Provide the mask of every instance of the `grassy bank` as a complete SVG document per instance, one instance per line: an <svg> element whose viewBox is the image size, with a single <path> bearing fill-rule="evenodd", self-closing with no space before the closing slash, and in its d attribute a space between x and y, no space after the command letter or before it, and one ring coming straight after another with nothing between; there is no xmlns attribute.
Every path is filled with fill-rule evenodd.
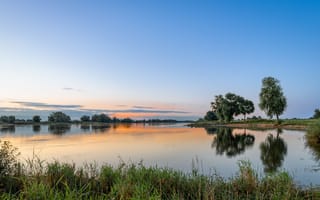
<svg viewBox="0 0 320 200"><path fill-rule="evenodd" d="M320 119L318 122L310 126L309 127L307 131L306 136L307 145L313 150L313 154L316 160L320 161Z"/></svg>
<svg viewBox="0 0 320 200"><path fill-rule="evenodd" d="M262 119L259 119L255 120L248 120L244 121L242 120L238 120L232 121L228 123L223 123L216 121L204 121L206 120L199 121L189 124L189 126L194 127L204 127L204 128L220 126L227 127L237 128L268 129L280 128L287 129L302 130L306 130L311 126L318 123L319 119L285 119L280 121L280 123L279 123L275 120Z"/></svg>
<svg viewBox="0 0 320 200"><path fill-rule="evenodd" d="M74 164L61 163L57 162L50 163L46 163L37 159L32 159L22 165L17 163L6 173L1 173L0 182L0 199L178 199L263 199L316 199L320 198L320 192L316 189L302 189L296 186L292 178L285 172L281 172L259 178L257 174L251 167L250 163L242 160L239 164L239 171L233 178L226 180L217 175L206 176L199 174L195 168L191 174L183 173L172 169L152 167L146 167L141 164L128 164L122 163L117 167L112 167L109 165L105 165L100 168L93 164L89 164L77 169Z"/></svg>

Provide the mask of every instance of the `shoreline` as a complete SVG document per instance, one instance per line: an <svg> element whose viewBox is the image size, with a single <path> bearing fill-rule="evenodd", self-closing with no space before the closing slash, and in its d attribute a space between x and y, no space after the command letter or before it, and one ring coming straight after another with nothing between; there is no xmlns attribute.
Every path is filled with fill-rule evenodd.
<svg viewBox="0 0 320 200"><path fill-rule="evenodd" d="M244 122L236 121L228 123L221 123L213 121L200 121L188 124L187 126L196 128L202 128L223 127L236 128L257 129L279 129L296 130L300 130L307 131L310 126L311 125L317 122L319 120L313 119L299 119L295 120L282 120L280 124L277 124L276 121L270 120L264 120L260 122L258 121L252 121Z"/></svg>

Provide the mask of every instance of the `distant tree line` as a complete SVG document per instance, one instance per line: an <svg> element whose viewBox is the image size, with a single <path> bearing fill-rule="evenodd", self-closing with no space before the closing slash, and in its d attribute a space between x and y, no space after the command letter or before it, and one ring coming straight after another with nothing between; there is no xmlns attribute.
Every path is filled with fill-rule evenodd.
<svg viewBox="0 0 320 200"><path fill-rule="evenodd" d="M27 123L25 122L32 123L39 123L41 120L40 116L36 115L31 119L26 120L22 119L16 119L16 117L12 115L8 116L1 116L0 119L0 123L16 124L17 123Z"/></svg>
<svg viewBox="0 0 320 200"><path fill-rule="evenodd" d="M47 122L52 123L72 123L70 122L78 123L82 122L83 123L88 122L109 123L168 123L187 122L191 122L189 121L179 121L171 119L154 119L134 120L132 119L127 117L127 118L120 119L115 117L112 118L107 115L103 113L99 114L95 114L91 116L87 115L80 116L80 120L71 120L71 117L63 112L58 111L60 112L52 112L48 117L48 118ZM16 117L12 115L8 116L0 116L0 123L11 124L37 123L41 123L42 121L41 117L38 115L33 116L32 119L26 119L28 120L20 119L16 119Z"/></svg>

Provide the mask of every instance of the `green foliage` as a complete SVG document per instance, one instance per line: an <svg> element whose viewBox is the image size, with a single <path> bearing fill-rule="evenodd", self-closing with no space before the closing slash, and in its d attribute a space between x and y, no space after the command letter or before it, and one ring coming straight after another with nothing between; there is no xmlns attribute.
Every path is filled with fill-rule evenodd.
<svg viewBox="0 0 320 200"><path fill-rule="evenodd" d="M135 121L129 118L125 118L120 121L123 123L132 123Z"/></svg>
<svg viewBox="0 0 320 200"><path fill-rule="evenodd" d="M254 105L252 101L245 99L242 97L232 93L228 93L224 95L226 96L219 95L215 96L215 101L211 103L211 107L213 111L217 116L220 121L229 122L233 119L234 116L238 116L239 114L243 114L245 119L246 114L250 114L250 113L254 112Z"/></svg>
<svg viewBox="0 0 320 200"><path fill-rule="evenodd" d="M214 114L216 113L212 111L208 111L205 116L204 119L207 121L214 121L218 120L218 118L216 114Z"/></svg>
<svg viewBox="0 0 320 200"><path fill-rule="evenodd" d="M39 115L35 115L34 117L33 115L32 121L35 123L40 123L41 121L41 117Z"/></svg>
<svg viewBox="0 0 320 200"><path fill-rule="evenodd" d="M246 119L246 115L249 114L253 113L255 109L254 106L253 102L249 100L243 99L245 100L241 101L240 106L239 104L240 113L244 115L244 119Z"/></svg>
<svg viewBox="0 0 320 200"><path fill-rule="evenodd" d="M102 113L103 114L97 114L93 115L91 120L93 121L91 122L95 122L108 123L112 122L111 118L107 115Z"/></svg>
<svg viewBox="0 0 320 200"><path fill-rule="evenodd" d="M48 118L48 121L52 123L70 123L71 121L71 120L70 116L69 116L62 112L54 112L50 114Z"/></svg>
<svg viewBox="0 0 320 200"><path fill-rule="evenodd" d="M16 118L14 118L16 117L11 115L9 116L1 116L0 118L0 122L4 123L8 123L12 124L15 123Z"/></svg>
<svg viewBox="0 0 320 200"><path fill-rule="evenodd" d="M312 150L314 158L319 161L320 159L320 121L316 121L318 122L314 124L309 127L307 131L306 138L306 145Z"/></svg>
<svg viewBox="0 0 320 200"><path fill-rule="evenodd" d="M84 115L80 118L81 122L89 122L90 120L90 116Z"/></svg>
<svg viewBox="0 0 320 200"><path fill-rule="evenodd" d="M316 119L320 118L320 110L319 109L315 109L314 113L313 118Z"/></svg>
<svg viewBox="0 0 320 200"><path fill-rule="evenodd" d="M259 93L260 98L260 102L259 106L266 114L268 116L271 118L275 115L277 119L278 122L279 120L279 115L281 115L285 110L287 106L287 102L286 98L283 93L282 89L278 80L272 77L265 77L262 81L262 86L260 94Z"/></svg>
<svg viewBox="0 0 320 200"><path fill-rule="evenodd" d="M14 173L16 168L18 164L18 162L17 158L20 154L18 151L18 149L12 145L9 141L0 141L0 177L6 176L10 175Z"/></svg>

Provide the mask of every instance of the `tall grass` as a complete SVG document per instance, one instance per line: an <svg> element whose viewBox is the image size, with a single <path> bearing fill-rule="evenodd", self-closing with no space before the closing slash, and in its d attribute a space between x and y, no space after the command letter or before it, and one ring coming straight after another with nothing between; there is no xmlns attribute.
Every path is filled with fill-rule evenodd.
<svg viewBox="0 0 320 200"><path fill-rule="evenodd" d="M191 173L186 173L168 168L146 167L142 163L132 164L127 164L122 162L116 167L106 164L98 168L96 163L86 164L81 167L77 167L72 163L63 163L56 161L49 163L42 160L35 155L24 162L19 162L16 157L18 155L17 149L7 142L0 142L0 158L1 163L0 172L0 199L81 199L113 199L117 200L136 199L181 199L190 200L197 199L201 200L250 199L320 199L320 191L312 188L306 189L302 189L295 185L291 176L285 172L280 172L266 175L265 177L259 177L248 161L240 161L238 173L236 173L234 177L227 180L216 174L209 175L202 175L196 166Z"/></svg>
<svg viewBox="0 0 320 200"><path fill-rule="evenodd" d="M208 176L202 175L195 170L189 174L167 168L147 167L140 163L136 164L130 164L120 163L116 168L106 164L99 168L94 164L76 168L74 164L55 162L44 164L41 160L34 159L33 162L42 162L40 163L29 163L22 166L19 174L12 173L1 178L0 199L120 199L204 199L279 199L313 199L320 198L319 193L314 189L303 190L295 185L292 177L285 172L281 172L259 178L256 172L252 168L249 162L243 160L239 164L239 171L233 178L226 180L218 175L214 175ZM43 166L43 170L39 170L32 168L38 172L30 171L30 166L39 166Z"/></svg>

